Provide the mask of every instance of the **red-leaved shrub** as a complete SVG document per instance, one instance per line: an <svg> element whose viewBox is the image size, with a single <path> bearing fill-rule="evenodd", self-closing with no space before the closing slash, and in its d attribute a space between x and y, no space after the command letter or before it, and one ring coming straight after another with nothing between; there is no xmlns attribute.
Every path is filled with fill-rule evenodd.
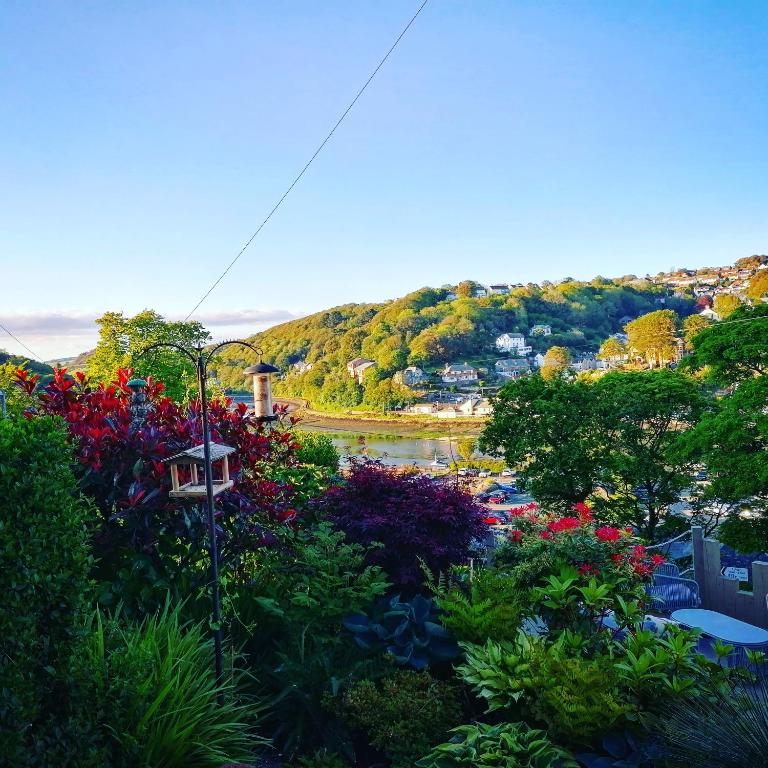
<svg viewBox="0 0 768 768"><path fill-rule="evenodd" d="M436 482L422 475L404 475L375 461L352 460L347 477L341 485L330 488L318 503L318 509L346 534L347 540L367 546L375 542L384 545L369 553L369 563L382 566L395 586L407 592L417 588L422 580L420 560L433 572L444 571L453 565L465 563L470 556L472 543L487 536L486 512L469 493L449 482Z"/></svg>

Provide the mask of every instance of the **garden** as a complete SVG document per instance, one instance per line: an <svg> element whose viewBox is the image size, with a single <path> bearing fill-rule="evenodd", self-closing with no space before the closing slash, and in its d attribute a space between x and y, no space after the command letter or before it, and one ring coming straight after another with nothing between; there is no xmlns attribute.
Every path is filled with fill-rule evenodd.
<svg viewBox="0 0 768 768"><path fill-rule="evenodd" d="M617 525L609 503L517 507L495 547L488 513L459 482L437 482L361 459L340 473L338 453L323 435L305 433L285 415L275 424L260 423L241 405L217 398L208 405L212 441L235 448L228 467L235 486L215 497L222 623L212 624L208 522L202 505L172 496L167 458L202 442L199 401L180 403L165 396L162 383L148 380L149 409L139 421L132 409L129 369L105 385L59 369L46 387L24 370L17 374L18 409L0 423L0 651L0 753L3 765L71 768L274 766L432 768L474 767L591 768L762 765L768 746L768 695L761 654L751 654L747 666L728 665L729 647L717 646L714 660L699 653L696 634L652 616L645 588L663 557L651 553L632 527ZM224 634L224 676L214 676L212 630Z"/></svg>

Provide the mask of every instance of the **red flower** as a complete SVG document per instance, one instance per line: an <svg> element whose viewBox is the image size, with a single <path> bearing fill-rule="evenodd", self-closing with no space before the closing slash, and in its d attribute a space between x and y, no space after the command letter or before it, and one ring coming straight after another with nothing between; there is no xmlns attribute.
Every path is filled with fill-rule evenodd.
<svg viewBox="0 0 768 768"><path fill-rule="evenodd" d="M666 561L664 557L660 555L653 555L651 558L651 564L655 567L662 564Z"/></svg>
<svg viewBox="0 0 768 768"><path fill-rule="evenodd" d="M599 573L598 569L592 564L585 563L580 565L578 569L579 574L584 575L588 575L592 574L597 576Z"/></svg>
<svg viewBox="0 0 768 768"><path fill-rule="evenodd" d="M490 517L487 517L483 518L483 522L489 525L495 525L499 523L499 519L498 518L489 516Z"/></svg>
<svg viewBox="0 0 768 768"><path fill-rule="evenodd" d="M578 514L580 521L584 524L591 522L593 519L591 509L588 505L582 502L580 502L573 505L573 510Z"/></svg>
<svg viewBox="0 0 768 768"><path fill-rule="evenodd" d="M614 554L610 556L611 560L617 563L619 563L623 562L624 558L625 557L621 554Z"/></svg>
<svg viewBox="0 0 768 768"><path fill-rule="evenodd" d="M621 532L616 528L608 526L604 526L595 530L595 536L600 540L604 542L611 542L620 540Z"/></svg>
<svg viewBox="0 0 768 768"><path fill-rule="evenodd" d="M631 551L632 557L637 558L642 558L645 554L645 546L638 544L633 547Z"/></svg>
<svg viewBox="0 0 768 768"><path fill-rule="evenodd" d="M633 569L636 574L642 576L647 576L651 574L652 570L651 566L645 564L640 562L633 563Z"/></svg>
<svg viewBox="0 0 768 768"><path fill-rule="evenodd" d="M539 536L543 539L548 539L546 540L552 539L554 538L554 534L549 530L544 530L539 533Z"/></svg>
<svg viewBox="0 0 768 768"><path fill-rule="evenodd" d="M548 524L548 528L554 532L561 532L581 527L581 520L577 517L562 517Z"/></svg>
<svg viewBox="0 0 768 768"><path fill-rule="evenodd" d="M633 529L630 527L626 527L624 530L627 534L632 535L633 533Z"/></svg>
<svg viewBox="0 0 768 768"><path fill-rule="evenodd" d="M515 530L510 534L510 538L513 542L517 543L521 540L523 536L523 532L519 530Z"/></svg>

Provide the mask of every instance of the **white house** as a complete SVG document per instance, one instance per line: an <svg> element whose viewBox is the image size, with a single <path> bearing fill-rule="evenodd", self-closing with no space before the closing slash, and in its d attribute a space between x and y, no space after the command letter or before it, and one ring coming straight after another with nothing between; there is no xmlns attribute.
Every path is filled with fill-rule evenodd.
<svg viewBox="0 0 768 768"><path fill-rule="evenodd" d="M458 408L462 415L476 417L492 415L493 409L489 400L484 398L470 398L461 404Z"/></svg>
<svg viewBox="0 0 768 768"><path fill-rule="evenodd" d="M493 284L488 287L489 294L506 295L510 293L508 284Z"/></svg>
<svg viewBox="0 0 768 768"><path fill-rule="evenodd" d="M531 335L536 336L548 336L552 334L552 330L550 325L546 324L535 324L531 329Z"/></svg>
<svg viewBox="0 0 768 768"><path fill-rule="evenodd" d="M437 409L437 405L433 403L416 403L411 406L407 409L412 413L419 414L430 414L435 413Z"/></svg>
<svg viewBox="0 0 768 768"><path fill-rule="evenodd" d="M545 358L543 354L537 353L533 360L534 364L537 368L541 368L545 362Z"/></svg>
<svg viewBox="0 0 768 768"><path fill-rule="evenodd" d="M366 371L377 364L375 362L364 358L356 358L347 363L347 370L350 376L358 381L358 383L362 384L365 371Z"/></svg>
<svg viewBox="0 0 768 768"><path fill-rule="evenodd" d="M293 364L293 367L299 374L303 374L313 369L313 364L302 360L297 362Z"/></svg>
<svg viewBox="0 0 768 768"><path fill-rule="evenodd" d="M464 363L460 364L447 364L440 375L443 382L447 383L468 382L473 382L478 380L478 373L476 369Z"/></svg>
<svg viewBox="0 0 768 768"><path fill-rule="evenodd" d="M719 314L715 312L711 307L705 307L699 314L704 317L713 321L719 321L721 318Z"/></svg>
<svg viewBox="0 0 768 768"><path fill-rule="evenodd" d="M504 333L496 339L495 344L499 351L509 353L513 352L520 356L528 354L532 351L532 347L526 345L524 334L516 333Z"/></svg>
<svg viewBox="0 0 768 768"><path fill-rule="evenodd" d="M473 293L475 298L482 298L487 296L488 294L488 290L483 287L479 287L475 289Z"/></svg>

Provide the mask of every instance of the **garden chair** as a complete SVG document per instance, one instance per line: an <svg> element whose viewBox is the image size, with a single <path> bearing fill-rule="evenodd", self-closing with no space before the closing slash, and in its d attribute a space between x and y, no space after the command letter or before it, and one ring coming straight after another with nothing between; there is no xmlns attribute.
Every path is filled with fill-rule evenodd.
<svg viewBox="0 0 768 768"><path fill-rule="evenodd" d="M686 608L698 608L701 603L699 584L694 580L681 577L677 575L669 575L662 573L657 569L654 573L652 583L646 587L646 592L652 599L652 609L664 613L669 613L676 610Z"/></svg>

